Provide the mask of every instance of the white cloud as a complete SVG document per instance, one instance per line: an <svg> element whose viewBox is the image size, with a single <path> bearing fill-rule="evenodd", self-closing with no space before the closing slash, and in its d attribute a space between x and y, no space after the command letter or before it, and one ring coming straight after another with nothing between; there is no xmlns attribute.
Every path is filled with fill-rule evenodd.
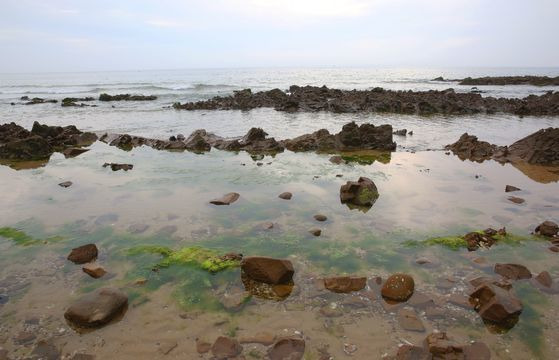
<svg viewBox="0 0 559 360"><path fill-rule="evenodd" d="M277 17L290 16L316 18L325 17L353 17L365 15L372 7L387 0L234 0L232 1L224 1L224 4L236 10L240 13L256 15L271 15Z"/></svg>
<svg viewBox="0 0 559 360"><path fill-rule="evenodd" d="M187 24L183 22L178 21L169 19L149 19L145 21L145 23L151 26L163 28L183 28L187 26Z"/></svg>

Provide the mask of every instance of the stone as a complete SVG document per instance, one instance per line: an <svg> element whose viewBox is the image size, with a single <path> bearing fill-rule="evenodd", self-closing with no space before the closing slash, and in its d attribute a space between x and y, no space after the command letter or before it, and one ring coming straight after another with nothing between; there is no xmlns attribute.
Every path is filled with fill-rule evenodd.
<svg viewBox="0 0 559 360"><path fill-rule="evenodd" d="M79 328L97 328L105 325L125 312L128 304L128 298L126 294L120 290L113 288L100 288L83 296L74 302L66 311L64 315L65 319L72 325Z"/></svg>
<svg viewBox="0 0 559 360"><path fill-rule="evenodd" d="M494 272L506 278L513 280L528 279L532 277L531 273L525 266L517 264L503 264L499 263L495 265Z"/></svg>
<svg viewBox="0 0 559 360"><path fill-rule="evenodd" d="M548 248L550 251L557 253L559 252L559 246L552 246Z"/></svg>
<svg viewBox="0 0 559 360"><path fill-rule="evenodd" d="M558 226L555 222L549 221L544 221L543 223L536 227L535 232L536 234L548 237L552 237L558 234L559 230L559 224Z"/></svg>
<svg viewBox="0 0 559 360"><path fill-rule="evenodd" d="M69 260L76 264L83 264L94 261L98 255L98 250L95 244L87 244L82 246L72 249L70 253L67 258Z"/></svg>
<svg viewBox="0 0 559 360"><path fill-rule="evenodd" d="M272 345L275 342L276 336L270 333L266 332L262 332L252 336L241 337L238 341L242 344L260 344L266 346Z"/></svg>
<svg viewBox="0 0 559 360"><path fill-rule="evenodd" d="M464 353L463 346L457 344L453 341L447 337L446 333L442 332L438 333L433 333L427 336L424 342L424 348L429 352L433 359L464 359Z"/></svg>
<svg viewBox="0 0 559 360"><path fill-rule="evenodd" d="M64 149L62 152L66 159L67 158L71 158L76 157L88 151L89 151L89 149L83 148L72 147L70 148Z"/></svg>
<svg viewBox="0 0 559 360"><path fill-rule="evenodd" d="M476 288L470 295L470 302L482 318L484 320L508 329L512 328L517 322L519 316L523 309L521 302L512 294L511 290L507 290L490 283L485 283Z"/></svg>
<svg viewBox="0 0 559 360"><path fill-rule="evenodd" d="M210 201L211 204L218 205L229 205L238 200L240 196L238 193L232 192L226 194L220 198L215 199Z"/></svg>
<svg viewBox="0 0 559 360"><path fill-rule="evenodd" d="M508 197L508 200L516 204L521 204L525 202L525 199L513 196L509 196L511 197Z"/></svg>
<svg viewBox="0 0 559 360"><path fill-rule="evenodd" d="M398 311L398 322L401 328L405 330L411 331L424 332L425 328L422 322L418 317L414 310L407 309L403 308Z"/></svg>
<svg viewBox="0 0 559 360"><path fill-rule="evenodd" d="M325 288L333 292L340 293L349 293L355 291L359 291L365 288L367 281L367 277L359 277L342 276L338 277L330 277L324 279L324 284Z"/></svg>
<svg viewBox="0 0 559 360"><path fill-rule="evenodd" d="M199 354L202 354L207 353L211 350L212 346L213 345L209 343L201 340L200 339L196 339L196 349Z"/></svg>
<svg viewBox="0 0 559 360"><path fill-rule="evenodd" d="M75 353L68 359L71 360L95 360L95 355L93 355L82 353Z"/></svg>
<svg viewBox="0 0 559 360"><path fill-rule="evenodd" d="M156 100L158 96L152 95L138 95L124 94L110 95L105 93L101 93L99 97L99 101L149 101Z"/></svg>
<svg viewBox="0 0 559 360"><path fill-rule="evenodd" d="M505 192L510 192L521 191L521 189L517 187L510 185L506 185L505 190Z"/></svg>
<svg viewBox="0 0 559 360"><path fill-rule="evenodd" d="M292 198L292 193L288 192L284 192L282 193L278 196L280 199L289 200Z"/></svg>
<svg viewBox="0 0 559 360"><path fill-rule="evenodd" d="M212 354L215 358L220 360L224 360L235 357L241 354L243 348L238 341L230 337L220 336L216 340L212 346L211 349Z"/></svg>
<svg viewBox="0 0 559 360"><path fill-rule="evenodd" d="M468 298L462 294L454 293L455 294L451 294L448 298L448 303L467 309L472 309L473 307L470 303Z"/></svg>
<svg viewBox="0 0 559 360"><path fill-rule="evenodd" d="M270 360L300 360L303 358L305 351L305 342L304 340L292 337L284 338L277 341L268 351L268 356Z"/></svg>
<svg viewBox="0 0 559 360"><path fill-rule="evenodd" d="M320 214L316 214L315 216L314 214L314 219L317 221L323 222L327 220L327 217L324 215Z"/></svg>
<svg viewBox="0 0 559 360"><path fill-rule="evenodd" d="M104 163L103 166L103 168L108 167L110 167L112 171L117 171L121 170L128 171L133 169L133 165L132 164L128 164L110 163Z"/></svg>
<svg viewBox="0 0 559 360"><path fill-rule="evenodd" d="M480 162L491 159L497 152L502 149L497 146L484 141L479 141L477 137L464 132L457 142L446 146L445 149L450 150L462 160L468 160L478 162Z"/></svg>
<svg viewBox="0 0 559 360"><path fill-rule="evenodd" d="M312 235L317 237L321 235L321 229L315 228L311 228L309 231L310 235L311 233Z"/></svg>
<svg viewBox="0 0 559 360"><path fill-rule="evenodd" d="M343 164L348 163L340 156L337 155L335 156L330 157L329 161L334 164Z"/></svg>
<svg viewBox="0 0 559 360"><path fill-rule="evenodd" d="M553 285L553 281L548 271L542 271L534 278L538 283L545 287L549 288Z"/></svg>
<svg viewBox="0 0 559 360"><path fill-rule="evenodd" d="M361 177L356 181L349 181L344 185L341 186L340 191L340 199L342 203L347 203L358 206L371 207L379 196L378 190L376 186L373 181L365 177Z"/></svg>
<svg viewBox="0 0 559 360"><path fill-rule="evenodd" d="M283 259L278 259L267 257L259 257L255 256L253 257L245 257L241 263L241 268L244 274L253 280L260 282L271 284L291 284L294 273L294 269L291 261Z"/></svg>
<svg viewBox="0 0 559 360"><path fill-rule="evenodd" d="M14 344L21 345L27 345L32 343L36 338L36 336L32 333L28 331L22 331L17 334L17 335L13 337L13 340Z"/></svg>
<svg viewBox="0 0 559 360"><path fill-rule="evenodd" d="M73 183L70 181L66 181L64 182L58 184L58 185L64 188L68 188L68 187L72 186Z"/></svg>
<svg viewBox="0 0 559 360"><path fill-rule="evenodd" d="M423 347L408 344L404 344L399 347L394 360L428 360L430 357L427 352Z"/></svg>
<svg viewBox="0 0 559 360"><path fill-rule="evenodd" d="M48 360L57 360L61 359L61 354L59 350L51 340L46 341L44 340L40 340L35 347L31 354L33 359Z"/></svg>
<svg viewBox="0 0 559 360"><path fill-rule="evenodd" d="M159 350L163 355L167 355L178 346L178 343L175 341L161 341L158 346Z"/></svg>
<svg viewBox="0 0 559 360"><path fill-rule="evenodd" d="M411 297L414 291L414 280L410 275L398 273L389 277L384 284L381 290L381 295L386 299L398 302L406 301Z"/></svg>
<svg viewBox="0 0 559 360"><path fill-rule="evenodd" d="M491 352L489 348L484 342L475 341L470 344L463 347L464 352L464 356L466 360L491 360Z"/></svg>
<svg viewBox="0 0 559 360"><path fill-rule="evenodd" d="M105 269L103 267L96 263L88 263L82 267L83 272L94 278L99 278L103 276L107 273Z"/></svg>

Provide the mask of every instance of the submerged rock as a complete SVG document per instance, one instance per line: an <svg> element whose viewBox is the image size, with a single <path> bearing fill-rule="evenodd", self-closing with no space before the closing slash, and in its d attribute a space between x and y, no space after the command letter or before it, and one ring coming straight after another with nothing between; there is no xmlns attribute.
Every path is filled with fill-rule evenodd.
<svg viewBox="0 0 559 360"><path fill-rule="evenodd" d="M542 224L538 225L534 231L536 234L548 237L552 237L557 235L559 232L559 225L554 222L550 221L544 221Z"/></svg>
<svg viewBox="0 0 559 360"><path fill-rule="evenodd" d="M73 249L70 253L67 258L69 260L76 264L82 264L94 261L98 255L98 250L95 244L87 244Z"/></svg>
<svg viewBox="0 0 559 360"><path fill-rule="evenodd" d="M521 302L511 291L491 283L487 282L477 287L470 295L470 302L474 308L479 314L484 321L494 324L504 329L511 329L518 321L519 316L523 309Z"/></svg>
<svg viewBox="0 0 559 360"><path fill-rule="evenodd" d="M76 157L90 150L88 149L83 148L79 148L71 147L73 148L68 148L64 150L62 152L66 159L67 158L71 158Z"/></svg>
<svg viewBox="0 0 559 360"><path fill-rule="evenodd" d="M333 292L340 293L349 293L355 291L359 291L366 287L367 277L359 277L341 276L339 277L330 277L324 279L324 284L325 288Z"/></svg>
<svg viewBox="0 0 559 360"><path fill-rule="evenodd" d="M270 257L247 257L242 260L241 264L241 268L244 274L245 274L253 280L270 284L286 284L291 283L294 273L294 269L292 264L289 260L269 258Z"/></svg>
<svg viewBox="0 0 559 360"><path fill-rule="evenodd" d="M93 263L88 263L82 267L83 272L94 278L99 278L103 276L107 273L105 269L101 266L99 264Z"/></svg>
<svg viewBox="0 0 559 360"><path fill-rule="evenodd" d="M301 339L292 337L284 338L277 341L268 351L268 356L270 360L300 360L303 358L305 351L305 341Z"/></svg>
<svg viewBox="0 0 559 360"><path fill-rule="evenodd" d="M211 204L218 205L229 205L238 200L240 196L240 194L233 192L226 194L220 198L215 199L210 201Z"/></svg>
<svg viewBox="0 0 559 360"><path fill-rule="evenodd" d="M212 355L218 360L226 360L230 358L233 358L241 354L243 348L236 339L230 338L231 337L220 336L215 341L211 348Z"/></svg>
<svg viewBox="0 0 559 360"><path fill-rule="evenodd" d="M414 280L410 275L398 273L390 276L386 281L381 289L381 293L383 298L394 301L399 302L405 301L409 299L412 295L414 291Z"/></svg>
<svg viewBox="0 0 559 360"><path fill-rule="evenodd" d="M292 194L291 192L284 192L282 193L278 196L280 199L289 200L291 199L293 195Z"/></svg>
<svg viewBox="0 0 559 360"><path fill-rule="evenodd" d="M398 312L398 322L401 328L405 330L411 331L424 332L425 328L422 322L418 317L414 310L406 309L400 309Z"/></svg>
<svg viewBox="0 0 559 360"><path fill-rule="evenodd" d="M50 340L40 340L37 344L33 350L31 354L32 355L31 359L46 360L57 360L61 359L61 355L60 351L54 343Z"/></svg>
<svg viewBox="0 0 559 360"><path fill-rule="evenodd" d="M504 277L512 280L529 279L533 276L531 273L525 266L517 264L504 264L498 263L495 265L494 272Z"/></svg>
<svg viewBox="0 0 559 360"><path fill-rule="evenodd" d="M499 76L495 77L490 76L486 77L474 78L468 77L461 80L459 84L462 85L474 85L478 86L487 85L497 86L510 85L524 85L547 86L559 86L559 77L537 76Z"/></svg>
<svg viewBox="0 0 559 360"><path fill-rule="evenodd" d="M360 207L371 207L379 196L378 190L373 181L365 177L361 177L356 181L349 181L344 185L341 186L340 191L340 199L342 203L354 205Z"/></svg>
<svg viewBox="0 0 559 360"><path fill-rule="evenodd" d="M319 214L317 214L313 216L316 221L318 221L323 222L327 220L327 217L325 215Z"/></svg>
<svg viewBox="0 0 559 360"><path fill-rule="evenodd" d="M124 313L128 304L128 298L126 294L120 290L112 288L101 288L85 295L73 303L66 311L64 315L65 319L72 325L79 328L95 328L103 326Z"/></svg>

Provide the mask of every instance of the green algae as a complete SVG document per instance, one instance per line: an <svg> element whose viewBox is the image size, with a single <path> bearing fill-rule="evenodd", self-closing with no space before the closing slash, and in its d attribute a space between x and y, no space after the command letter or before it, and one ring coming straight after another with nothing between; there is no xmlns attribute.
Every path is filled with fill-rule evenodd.
<svg viewBox="0 0 559 360"><path fill-rule="evenodd" d="M60 236L53 236L43 239L38 239L33 237L22 231L15 228L9 227L2 227L0 230L0 236L11 240L18 245L23 246L27 246L39 244L45 244L51 242L56 242L64 239Z"/></svg>
<svg viewBox="0 0 559 360"><path fill-rule="evenodd" d="M445 247L455 251L463 248L467 248L467 242L463 236L452 236L434 237L420 241L412 240L405 241L404 245L408 247L427 246L433 246L437 245ZM533 236L524 236L508 233L505 235L496 235L492 236L496 241L494 246L500 244L504 244L512 246L520 245L526 241L537 240L537 238ZM478 231L477 232L483 234L483 231Z"/></svg>
<svg viewBox="0 0 559 360"><path fill-rule="evenodd" d="M231 259L220 256L217 251L197 246L187 247L177 250L173 250L167 247L161 246L148 246L135 247L128 250L128 255L136 255L144 253L155 254L161 255L165 258L158 263L156 267L161 268L165 268L171 265L191 265L212 273L215 273L226 269L238 267L241 262L237 259Z"/></svg>

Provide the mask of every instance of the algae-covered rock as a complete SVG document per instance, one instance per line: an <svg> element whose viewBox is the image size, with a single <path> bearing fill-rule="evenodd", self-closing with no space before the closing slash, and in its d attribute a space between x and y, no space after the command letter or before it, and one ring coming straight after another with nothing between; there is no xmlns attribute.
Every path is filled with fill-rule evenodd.
<svg viewBox="0 0 559 360"><path fill-rule="evenodd" d="M405 245L410 247L417 246L431 246L438 245L446 247L452 250L458 250L464 248L466 248L471 251L477 250L479 248L488 248L496 244L507 244L511 245L518 244L524 241L535 239L533 236L523 236L507 233L504 228L499 230L489 229L470 232L463 236L454 235L439 237L434 237L419 241L406 241Z"/></svg>
<svg viewBox="0 0 559 360"><path fill-rule="evenodd" d="M52 242L61 240L62 238L58 236L53 236L43 239L38 239L31 236L22 231L15 228L9 227L2 227L0 230L0 237L6 238L11 240L18 245L25 246L34 245L44 243Z"/></svg>
<svg viewBox="0 0 559 360"><path fill-rule="evenodd" d="M176 264L191 265L213 273L221 271L230 268L239 267L242 256L236 253L234 257L232 254L220 255L217 251L197 246L187 247L177 250L173 250L167 247L161 246L139 246L129 249L128 254L133 255L144 254L148 253L161 255L165 258L156 265L158 267L168 267Z"/></svg>

